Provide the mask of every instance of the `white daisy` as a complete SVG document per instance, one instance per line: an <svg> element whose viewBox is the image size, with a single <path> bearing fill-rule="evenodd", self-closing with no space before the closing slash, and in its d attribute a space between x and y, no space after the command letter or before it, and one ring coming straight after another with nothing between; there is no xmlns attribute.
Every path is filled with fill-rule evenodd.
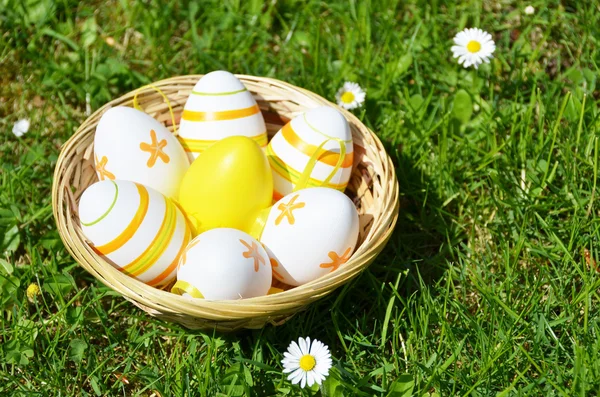
<svg viewBox="0 0 600 397"><path fill-rule="evenodd" d="M328 347L318 340L311 341L309 337L305 338L299 338L298 343L292 341L288 347L288 351L284 353L284 358L282 364L284 368L283 373L289 373L288 378L293 384L299 384L303 388L308 384L309 388L316 382L319 386L328 375L332 364L331 354Z"/></svg>
<svg viewBox="0 0 600 397"><path fill-rule="evenodd" d="M533 6L529 5L524 10L525 14L527 15L531 15L535 13L535 8Z"/></svg>
<svg viewBox="0 0 600 397"><path fill-rule="evenodd" d="M346 109L354 109L362 106L365 100L366 93L357 83L351 82L345 82L343 86L339 90L336 95L336 99L339 106L341 106Z"/></svg>
<svg viewBox="0 0 600 397"><path fill-rule="evenodd" d="M466 68L473 66L477 69L479 65L484 62L489 63L489 59L493 57L492 55L495 50L495 44L490 34L478 28L470 28L457 33L453 40L456 45L452 46L451 49L454 58L458 58L458 63L463 65Z"/></svg>
<svg viewBox="0 0 600 397"><path fill-rule="evenodd" d="M26 119L21 119L16 122L13 127L12 131L15 136L20 137L26 133L27 133L30 127L30 121Z"/></svg>

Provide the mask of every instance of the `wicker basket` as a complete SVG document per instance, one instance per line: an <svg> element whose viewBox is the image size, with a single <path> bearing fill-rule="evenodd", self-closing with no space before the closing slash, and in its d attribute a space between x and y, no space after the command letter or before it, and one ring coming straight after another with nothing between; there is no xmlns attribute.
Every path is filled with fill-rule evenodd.
<svg viewBox="0 0 600 397"><path fill-rule="evenodd" d="M102 114L111 107L120 105L132 106L134 92L125 95L105 105L88 118L62 148L55 170L52 192L53 210L59 233L68 250L78 263L102 282L148 313L162 319L179 323L191 329L210 328L227 331L243 328L260 328L267 324L279 325L312 302L325 296L354 277L371 263L384 247L394 228L399 211L399 189L392 162L378 138L353 115L311 92L275 79L237 75L254 96L264 116L270 137L274 134L289 120L305 110L319 106L332 106L343 112L350 124L354 142L354 168L346 193L355 201L360 217L360 228L358 245L350 260L336 271L307 284L277 294L236 301L191 300L144 284L118 271L94 252L87 243L79 225L77 205L82 192L97 179L93 164L93 140L96 127ZM163 80L153 84L167 96L178 120L191 90L202 75L190 75ZM143 110L173 130L169 107L160 94L150 87L138 90L138 100Z"/></svg>

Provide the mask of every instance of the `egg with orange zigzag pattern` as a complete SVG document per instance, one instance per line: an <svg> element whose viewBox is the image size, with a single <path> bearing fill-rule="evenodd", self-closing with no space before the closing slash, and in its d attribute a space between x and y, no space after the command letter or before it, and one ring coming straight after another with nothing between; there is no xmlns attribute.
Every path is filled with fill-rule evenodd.
<svg viewBox="0 0 600 397"><path fill-rule="evenodd" d="M84 191L79 202L79 217L83 233L91 243L94 251L103 257L117 269L151 286L159 286L167 284L175 278L179 259L191 238L191 232L183 214L174 202L157 191L138 183L119 180L105 180L93 184Z"/></svg>
<svg viewBox="0 0 600 397"><path fill-rule="evenodd" d="M348 122L340 112L331 107L319 107L310 110L296 117L286 124L271 140L267 147L267 155L272 170L274 185L274 199L278 200L287 194L291 193L299 183L305 184L300 188L315 187L329 187L343 192L347 185L351 174L353 162L353 142ZM301 181L304 173L305 183Z"/></svg>
<svg viewBox="0 0 600 397"><path fill-rule="evenodd" d="M254 98L241 81L232 74L226 71L213 71L202 77L194 87L185 105L180 124L179 139L186 152L194 159L214 143L224 138L232 136L245 136L251 138L263 149L267 146L267 136L265 123L261 112Z"/></svg>
<svg viewBox="0 0 600 397"><path fill-rule="evenodd" d="M99 180L126 180L136 182L155 189L168 197L176 198L180 182L190 165L189 159L175 136L162 124L144 112L133 108L122 106L117 106L106 111L102 116L96 129L94 140L94 157L96 170Z"/></svg>
<svg viewBox="0 0 600 397"><path fill-rule="evenodd" d="M271 287L272 274L268 256L261 244L249 235L239 230L230 228L216 228L203 233L190 242L183 255L177 275L177 281L172 288L172 292L182 295L188 295L194 298L203 298L213 300L232 300L266 295Z"/></svg>
<svg viewBox="0 0 600 397"><path fill-rule="evenodd" d="M282 198L273 206L268 214L260 240L269 255L274 278L288 285L297 286L312 281L341 267L350 259L356 245L359 229L358 213L353 203L345 194L330 188L309 188L296 191Z"/></svg>

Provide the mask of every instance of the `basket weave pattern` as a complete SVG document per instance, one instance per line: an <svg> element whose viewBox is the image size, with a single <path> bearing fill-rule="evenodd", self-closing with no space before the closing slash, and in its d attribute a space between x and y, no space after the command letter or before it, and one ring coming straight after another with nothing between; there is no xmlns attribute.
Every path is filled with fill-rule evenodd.
<svg viewBox="0 0 600 397"><path fill-rule="evenodd" d="M78 217L78 202L83 191L97 180L93 159L93 143L96 127L103 113L113 106L131 106L135 92L131 92L105 105L88 118L62 148L55 170L52 192L53 210L59 233L68 250L78 263L102 282L148 313L164 320L177 322L191 329L216 328L225 332L241 328L259 328L267 324L279 325L312 302L325 296L354 277L371 263L384 247L397 221L399 189L392 162L378 138L353 115L311 92L275 79L241 75L237 75L256 99L265 119L269 136L273 136L287 121L307 110L319 106L331 106L341 111L349 121L354 141L354 167L346 193L354 202L359 212L360 226L358 245L350 260L335 271L310 283L277 294L236 301L212 301L186 298L148 286L120 272L93 251L82 232ZM167 79L154 83L168 98L178 122L187 99L196 83L202 75L191 75ZM149 87L138 90L138 101L145 112L164 124L173 132L173 124L168 105L159 93Z"/></svg>

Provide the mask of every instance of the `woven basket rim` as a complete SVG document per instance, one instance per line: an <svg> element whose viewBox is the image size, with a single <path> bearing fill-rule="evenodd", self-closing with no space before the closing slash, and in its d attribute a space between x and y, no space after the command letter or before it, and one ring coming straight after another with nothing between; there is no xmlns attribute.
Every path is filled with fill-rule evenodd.
<svg viewBox="0 0 600 397"><path fill-rule="evenodd" d="M371 263L389 239L397 221L399 208L398 192L399 188L392 160L386 152L378 136L369 129L353 114L312 92L277 79L236 74L245 85L263 84L299 93L309 101L333 107L342 112L349 121L365 130L382 155L380 160L387 173L385 177L391 188L381 197L385 200L379 220L380 227L375 229L370 239L358 246L348 262L334 272L308 283L280 293L241 300L211 300L191 299L149 286L120 272L109 263L99 257L96 259L103 263L99 270L83 258L87 255L95 255L88 245L79 227L65 208L64 182L62 175L67 164L63 164L68 154L80 140L89 123L115 104L131 100L138 91L140 102L146 94L151 95L152 90L146 86L130 92L100 107L82 123L74 134L63 144L55 169L52 190L52 208L59 233L68 250L78 263L101 281L127 298L159 312L175 315L190 316L218 321L237 320L268 315L270 308L275 305L289 305L288 310L273 311L273 317L288 311L292 312L308 303L328 294L341 285L340 281L354 277ZM198 80L203 74L177 76L153 82L152 85L160 88L175 83L179 80ZM178 308L183 305L189 310L183 314ZM220 316L220 311L228 311L230 315Z"/></svg>

